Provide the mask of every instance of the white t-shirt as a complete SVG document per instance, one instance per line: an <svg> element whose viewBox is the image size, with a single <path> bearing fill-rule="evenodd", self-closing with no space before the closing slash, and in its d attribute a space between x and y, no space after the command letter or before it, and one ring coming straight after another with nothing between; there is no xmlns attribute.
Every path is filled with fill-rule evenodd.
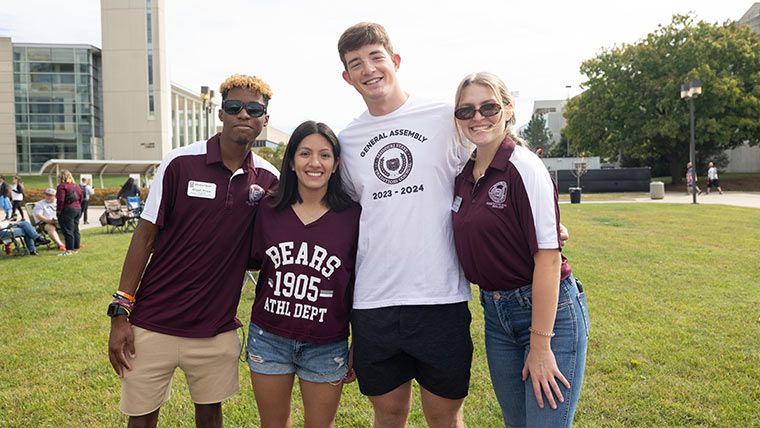
<svg viewBox="0 0 760 428"><path fill-rule="evenodd" d="M52 203L49 203L44 199L36 203L33 212L35 216L35 223L39 223L42 221L37 218L37 214L41 214L48 219L57 219L57 214L56 210L57 206L57 201L54 200Z"/></svg>
<svg viewBox="0 0 760 428"><path fill-rule="evenodd" d="M22 192L21 186L18 184L14 185L10 185L11 192L11 196L13 201L23 201L24 197L24 195ZM15 190L19 190L18 192Z"/></svg>
<svg viewBox="0 0 760 428"><path fill-rule="evenodd" d="M708 171L708 179L710 180L714 180L718 179L718 177L717 168L713 166L714 167L709 168Z"/></svg>
<svg viewBox="0 0 760 428"><path fill-rule="evenodd" d="M367 110L340 133L342 177L349 192L362 206L357 256L354 309L368 309L388 306L455 303L471 300L471 290L460 266L454 246L451 209L456 172L467 159L470 152L458 143L453 114L453 105L441 102L427 102L411 97L398 110L383 116L371 116Z"/></svg>

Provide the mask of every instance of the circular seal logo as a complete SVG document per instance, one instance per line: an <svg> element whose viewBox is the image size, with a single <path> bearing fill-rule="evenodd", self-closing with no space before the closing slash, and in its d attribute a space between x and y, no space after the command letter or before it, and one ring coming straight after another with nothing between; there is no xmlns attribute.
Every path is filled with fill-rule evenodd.
<svg viewBox="0 0 760 428"><path fill-rule="evenodd" d="M503 205L507 197L507 185L505 181L500 181L496 183L489 189L488 194L490 198L493 202L495 206L498 205Z"/></svg>
<svg viewBox="0 0 760 428"><path fill-rule="evenodd" d="M266 192L262 187L257 184L253 184L249 186L249 199L247 203L250 205L254 205L263 198Z"/></svg>
<svg viewBox="0 0 760 428"><path fill-rule="evenodd" d="M407 147L399 143L390 143L381 149L377 154L374 161L374 171L377 177L382 181L388 184L396 184L407 178L412 168L413 164L412 153Z"/></svg>

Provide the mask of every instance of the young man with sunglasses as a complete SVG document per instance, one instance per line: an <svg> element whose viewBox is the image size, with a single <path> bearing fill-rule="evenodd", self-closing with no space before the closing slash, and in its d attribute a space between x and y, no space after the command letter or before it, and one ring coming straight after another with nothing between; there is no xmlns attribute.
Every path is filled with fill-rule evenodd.
<svg viewBox="0 0 760 428"><path fill-rule="evenodd" d="M122 382L121 411L130 416L128 427L156 427L160 406L169 399L172 375L177 366L184 371L195 408L196 427L223 427L221 403L239 390L238 362L241 352L241 342L236 330L242 326L235 316L251 245L252 227L259 200L278 183L278 172L274 167L251 151L256 138L268 121L266 110L272 92L267 84L256 77L233 75L220 86L223 102L218 115L223 124L222 132L209 139L173 150L165 158L158 169L143 211L126 256L119 285L107 314L112 317L108 359Z"/></svg>

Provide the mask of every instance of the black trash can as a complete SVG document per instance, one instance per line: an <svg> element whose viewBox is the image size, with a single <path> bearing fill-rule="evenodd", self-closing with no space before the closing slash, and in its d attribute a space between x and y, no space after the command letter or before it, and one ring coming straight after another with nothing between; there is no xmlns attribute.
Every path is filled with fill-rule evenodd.
<svg viewBox="0 0 760 428"><path fill-rule="evenodd" d="M581 188L579 187L570 187L569 190L571 203L575 204L576 203L580 203L581 201Z"/></svg>

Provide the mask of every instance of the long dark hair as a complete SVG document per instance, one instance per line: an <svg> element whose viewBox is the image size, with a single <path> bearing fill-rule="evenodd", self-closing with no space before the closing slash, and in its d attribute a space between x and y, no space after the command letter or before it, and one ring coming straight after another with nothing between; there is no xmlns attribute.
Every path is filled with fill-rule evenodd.
<svg viewBox="0 0 760 428"><path fill-rule="evenodd" d="M331 145L335 162L340 160L340 148L337 138L332 130L324 123L312 121L307 121L300 124L293 132L286 147L280 171L280 179L278 188L273 194L273 200L271 206L278 211L286 208L298 202L303 202L298 191L298 179L290 164L294 159L297 148L303 139L312 134L318 134L325 138ZM329 178L327 190L323 201L330 209L337 212L345 209L353 202L343 188L343 184L340 175L340 164Z"/></svg>

